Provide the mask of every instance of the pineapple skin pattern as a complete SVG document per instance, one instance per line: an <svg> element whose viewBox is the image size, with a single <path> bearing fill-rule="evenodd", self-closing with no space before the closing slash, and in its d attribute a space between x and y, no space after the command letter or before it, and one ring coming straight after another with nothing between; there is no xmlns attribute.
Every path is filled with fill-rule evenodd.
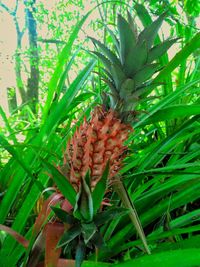
<svg viewBox="0 0 200 267"><path fill-rule="evenodd" d="M107 163L109 160L109 175L110 181L117 174L121 167L122 163L127 147L123 144L132 129L132 127L128 124L123 123L117 116L116 112L111 109L107 111L106 110L105 106L101 105L95 108L89 121L85 121L76 131L74 135L68 144L67 153L69 161L70 171L69 177L72 184L78 190L81 181L85 176L88 170L90 170L91 184L91 189L95 188L96 184L101 178Z"/></svg>

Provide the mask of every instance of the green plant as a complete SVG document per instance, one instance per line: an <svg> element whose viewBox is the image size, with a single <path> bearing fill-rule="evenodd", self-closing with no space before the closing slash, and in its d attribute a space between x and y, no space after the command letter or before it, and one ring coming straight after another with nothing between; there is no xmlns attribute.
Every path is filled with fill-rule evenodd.
<svg viewBox="0 0 200 267"><path fill-rule="evenodd" d="M0 223L7 226L1 226L0 239L1 249L0 253L1 266L23 266L37 251L33 245L44 244L38 248L46 247L41 237L47 233L47 245L52 245L53 249L46 248L46 262L57 260L59 256L64 257L65 248L55 253L54 249L63 232L63 225L74 224L85 232L77 230L75 242L81 240L77 254L78 262L82 262L84 249L86 251L82 266L128 266L132 265L145 266L197 266L199 262L199 219L200 211L198 202L199 198L199 114L200 110L198 90L199 81L198 74L199 70L198 49L200 43L199 34L195 34L193 27L185 29L183 24L174 22L178 15L170 8L170 15L166 20L176 35L183 37L179 41L179 50L170 60L166 54L157 60L162 68L153 81L158 87L148 88L151 92L148 102L141 101L137 107L138 113L136 119L131 122L134 132L130 132L126 145L129 149L119 174L123 179L124 187L127 191L123 196L130 198L129 204L133 202L146 236L147 243L153 255L148 256L144 255L143 244L138 238L137 233L124 209L120 207L120 199L114 191L109 188L105 191L105 179L101 179L101 174L90 190L90 179L83 185L83 178L79 180L79 190L72 187L64 172L68 173L66 146L70 139L77 143L74 133L76 128L80 129L83 119L83 113L87 118L85 124L89 124L92 116L90 112L100 99L99 92L108 90L105 84L97 78L101 77L105 81L105 75L100 62L96 67L97 79L91 74L96 62L92 61L81 71L67 89L63 91L64 82L74 61L78 52L69 57L70 51L80 29L89 14L84 17L76 26L68 42L62 51L55 72L50 82L47 100L42 115L42 123L35 118L33 124L24 130L25 140L20 143L17 137L17 128L13 127L13 120L7 119L2 109L0 112L6 126L0 137L1 149L7 151L10 155L6 163L1 162L0 177L1 198L0 209ZM94 246L86 248L82 246L86 232L92 238L97 226L98 216L96 212L102 210L105 216L116 219L107 221L103 220L103 224L98 226L98 233L103 237L106 246L101 246L94 252ZM134 4L134 12L145 27L152 23L150 15L144 5ZM72 254L65 254L65 259L59 260L59 266L74 265L75 252L73 243L69 242ZM87 230L82 225L85 219L95 223ZM63 160L63 149L65 162L58 169L54 167L52 162L59 162ZM105 196L113 207L105 206L100 203ZM152 4L150 11L160 15L161 11ZM65 245L70 239L67 230L63 238ZM87 204L82 215L82 199L87 199ZM161 34L155 38L155 44L160 46L161 40ZM8 231L24 245L19 244L5 232ZM91 80L96 92L91 92L90 83L86 84L86 80ZM105 42L111 29L106 25ZM108 52L104 45L94 41L96 45ZM32 233L36 225L38 238ZM39 207L39 217L35 210L35 206ZM56 240L51 234L59 233ZM111 43L109 38L110 50L114 51ZM41 199L43 204L43 212L40 207ZM42 251L40 261L45 257ZM96 210L93 214L91 206ZM27 249L27 239L30 243ZM87 197L83 197L85 190ZM101 189L96 189L98 184ZM57 188L55 192L55 183Z"/></svg>

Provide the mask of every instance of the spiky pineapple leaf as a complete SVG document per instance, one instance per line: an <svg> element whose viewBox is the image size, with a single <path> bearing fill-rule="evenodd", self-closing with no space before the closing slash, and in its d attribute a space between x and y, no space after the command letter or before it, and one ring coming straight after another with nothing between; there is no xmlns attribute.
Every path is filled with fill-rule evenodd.
<svg viewBox="0 0 200 267"><path fill-rule="evenodd" d="M106 69L100 66L100 68L98 68L102 71L98 73L97 71L97 73L98 75L104 78L110 78L108 79L112 80L112 77L110 72Z"/></svg>
<svg viewBox="0 0 200 267"><path fill-rule="evenodd" d="M75 267L81 267L81 265L83 261L84 260L86 247L83 241L81 240L80 240L77 247L75 257Z"/></svg>
<svg viewBox="0 0 200 267"><path fill-rule="evenodd" d="M123 83L121 87L120 93L120 97L123 99L127 99L132 95L130 94L134 91L135 85L135 81L131 79L126 79Z"/></svg>
<svg viewBox="0 0 200 267"><path fill-rule="evenodd" d="M115 54L108 48L102 43L99 41L91 37L90 38L94 44L98 45L96 46L100 46L99 47L104 54L106 56L107 56L111 63L112 61L112 64L116 64L121 65L120 61L119 60Z"/></svg>
<svg viewBox="0 0 200 267"><path fill-rule="evenodd" d="M71 215L69 214L65 211L63 209L52 206L51 207L51 208L57 217L64 223L71 224L71 225L75 223L76 222L75 218Z"/></svg>
<svg viewBox="0 0 200 267"><path fill-rule="evenodd" d="M101 233L99 231L95 232L95 233L91 239L91 243L97 248L103 248L101 247L106 246L103 238Z"/></svg>
<svg viewBox="0 0 200 267"><path fill-rule="evenodd" d="M118 93L113 93L111 89L111 92L105 93L103 97L102 96L102 100L103 106L104 104L106 108L109 109L111 108L117 110L117 108L119 108L120 101L121 102L123 101L120 98ZM114 85L108 80L104 80L104 81L110 88L115 89Z"/></svg>
<svg viewBox="0 0 200 267"><path fill-rule="evenodd" d="M148 56L147 63L151 63L153 61L157 59L165 53L166 53L166 51L180 38L175 38L173 39L164 41L164 42L151 48L148 54Z"/></svg>
<svg viewBox="0 0 200 267"><path fill-rule="evenodd" d="M130 49L130 50L126 58L124 65L124 69L127 76L132 78L134 74L135 73L143 67L147 60L147 57L148 53L147 48L146 41L141 42L143 43L138 43Z"/></svg>
<svg viewBox="0 0 200 267"><path fill-rule="evenodd" d="M94 214L96 214L101 205L103 198L105 194L105 192L107 185L107 181L109 173L109 162L108 162L103 173L103 174L101 178L96 185L92 193L93 205L94 210Z"/></svg>
<svg viewBox="0 0 200 267"><path fill-rule="evenodd" d="M55 167L48 162L43 160L43 165L49 170L52 175L52 178L55 182L59 189L67 200L68 200L73 207L75 206L76 202L76 192L72 185L71 184L66 177L59 172Z"/></svg>
<svg viewBox="0 0 200 267"><path fill-rule="evenodd" d="M121 63L124 64L125 60L125 59L129 53L129 52L131 49L136 43L136 37L134 33L131 28L131 27L127 21L119 14L117 18L117 25L119 34L120 42L120 47Z"/></svg>
<svg viewBox="0 0 200 267"><path fill-rule="evenodd" d="M113 46L115 47L113 47L115 51L116 51L118 56L120 57L120 45L119 41L117 37L113 32L108 26L106 23L100 22L99 23L101 24L105 27L108 32L109 33L112 40Z"/></svg>
<svg viewBox="0 0 200 267"><path fill-rule="evenodd" d="M92 238L96 232L97 231L96 224L95 226L94 222L90 222L92 223L84 223L80 226L82 226L82 232L85 244L87 244Z"/></svg>
<svg viewBox="0 0 200 267"><path fill-rule="evenodd" d="M141 101L146 101L147 99L147 94L148 96L150 92L158 86L162 84L163 83L155 83L151 81L148 81L148 82L141 84L143 85L135 88L135 93L133 94L137 97L141 96ZM138 103L140 102L139 100Z"/></svg>
<svg viewBox="0 0 200 267"><path fill-rule="evenodd" d="M109 96L109 97L113 98L115 104L117 102L118 98L119 98L118 93L116 90L115 86L113 85L115 84L111 83L113 82L107 79L102 79L109 87L111 91L112 92L108 94Z"/></svg>
<svg viewBox="0 0 200 267"><path fill-rule="evenodd" d="M123 71L118 65L113 65L113 63L110 67L110 71L112 75L115 86L118 91L120 91L121 86L124 81L126 78L126 76Z"/></svg>
<svg viewBox="0 0 200 267"><path fill-rule="evenodd" d="M83 184L84 182L86 186L87 186L85 190L87 190L89 194L90 190L91 184L91 181L90 170L88 170L83 180Z"/></svg>
<svg viewBox="0 0 200 267"><path fill-rule="evenodd" d="M83 184L82 182L83 187L82 187L83 189L81 197L81 200L80 211L83 217L86 221L91 221L93 218L94 213L93 208L93 201L90 188L88 183L89 179L88 177L90 176L89 173L87 173L85 179L83 179Z"/></svg>
<svg viewBox="0 0 200 267"><path fill-rule="evenodd" d="M152 21L151 17L148 12L144 5L143 4L135 3L134 8L138 16L144 27L146 27L152 23Z"/></svg>
<svg viewBox="0 0 200 267"><path fill-rule="evenodd" d="M118 216L123 216L129 213L129 210L125 208L121 207L114 207L102 212L100 212L96 215L94 219L94 224L95 222L96 226L99 226L104 224L110 220L112 220L116 218Z"/></svg>
<svg viewBox="0 0 200 267"><path fill-rule="evenodd" d="M110 71L111 62L102 54L99 52L95 51L91 51L91 53L92 53L98 57L102 62L106 68L108 72L109 71Z"/></svg>
<svg viewBox="0 0 200 267"><path fill-rule="evenodd" d="M120 45L119 41L114 33L108 28L106 24L105 25L105 26L111 37L114 45L114 47L118 55L119 57L120 55Z"/></svg>
<svg viewBox="0 0 200 267"><path fill-rule="evenodd" d="M81 186L77 195L77 197L76 204L74 209L74 213L73 213L75 217L83 221L88 222L92 221L94 213L93 208L93 201L90 188L90 177L89 170L86 175L82 180L81 182Z"/></svg>
<svg viewBox="0 0 200 267"><path fill-rule="evenodd" d="M57 246L58 248L68 244L70 242L74 239L79 235L81 234L81 227L80 225L76 225L72 227L65 232L59 241Z"/></svg>
<svg viewBox="0 0 200 267"><path fill-rule="evenodd" d="M152 24L147 27L139 34L138 38L138 42L143 43L141 42L146 41L146 43L149 50L151 48L153 44L158 31L163 21L167 14L165 11L164 13L159 16Z"/></svg>
<svg viewBox="0 0 200 267"><path fill-rule="evenodd" d="M140 85L144 82L148 80L158 69L159 64L148 64L150 65L145 65L141 70L136 73L134 77L134 81L136 86L139 85Z"/></svg>
<svg viewBox="0 0 200 267"><path fill-rule="evenodd" d="M133 18L130 13L130 12L127 11L128 22L133 33L135 34L135 38L137 39L137 28L134 22Z"/></svg>

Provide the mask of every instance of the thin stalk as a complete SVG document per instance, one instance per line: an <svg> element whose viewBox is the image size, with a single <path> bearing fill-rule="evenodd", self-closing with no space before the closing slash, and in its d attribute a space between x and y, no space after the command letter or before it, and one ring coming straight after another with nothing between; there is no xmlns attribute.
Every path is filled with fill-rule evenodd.
<svg viewBox="0 0 200 267"><path fill-rule="evenodd" d="M113 187L115 191L119 196L124 206L130 210L129 215L130 218L143 244L146 253L150 255L151 253L147 243L146 237L143 230L140 220L134 205L129 197L129 196L121 180L119 175L115 177L115 179L113 183Z"/></svg>

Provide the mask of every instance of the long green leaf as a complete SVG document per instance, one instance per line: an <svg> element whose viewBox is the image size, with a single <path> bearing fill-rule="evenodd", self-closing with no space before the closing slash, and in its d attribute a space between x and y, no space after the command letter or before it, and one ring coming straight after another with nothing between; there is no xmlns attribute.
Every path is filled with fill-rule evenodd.
<svg viewBox="0 0 200 267"><path fill-rule="evenodd" d="M19 155L18 151L15 150L12 145L9 144L5 137L1 134L0 135L0 145L10 153L21 166L30 176L31 177L33 177L32 173L29 168L27 164L23 158Z"/></svg>
<svg viewBox="0 0 200 267"><path fill-rule="evenodd" d="M134 128L135 128L143 124L146 119L151 116L155 113L159 111L161 109L168 106L170 104L174 102L172 101L175 101L183 94L193 86L194 86L200 82L200 81L199 77L197 80L191 81L182 86L181 86L175 91L169 94L161 100L156 104L151 107L148 111L148 114L146 115L141 116L140 121L134 124Z"/></svg>
<svg viewBox="0 0 200 267"><path fill-rule="evenodd" d="M200 249L179 249L179 250L163 252L162 253L158 253L154 255L140 257L140 258L114 265L117 267L128 267L132 266L137 267L151 267L149 266L156 267L173 267L177 266L186 267L194 267L199 265L200 259Z"/></svg>
<svg viewBox="0 0 200 267"><path fill-rule="evenodd" d="M59 122L65 114L66 109L72 102L77 93L88 77L89 74L93 68L95 64L95 61L91 61L80 73L71 84L67 91L57 105L53 111L49 116L45 122L41 129L40 136L42 137L43 141L47 138L49 134L53 132L57 126Z"/></svg>
<svg viewBox="0 0 200 267"><path fill-rule="evenodd" d="M0 107L0 115L2 118L9 133L10 133L10 137L14 144L15 144L19 143L17 141L17 139L11 126L10 125L10 124L6 116L6 115L1 106Z"/></svg>
<svg viewBox="0 0 200 267"><path fill-rule="evenodd" d="M43 120L41 121L45 122L52 102L54 93L55 92L57 91L57 86L62 74L64 70L63 69L66 64L68 61L71 54L72 47L74 42L75 41L82 26L90 14L91 13L91 9L81 20L79 20L74 29L72 34L70 36L69 40L63 49L59 56L58 63L56 67L55 71L49 83L48 88L49 89L48 92L47 99L44 107L43 116Z"/></svg>
<svg viewBox="0 0 200 267"><path fill-rule="evenodd" d="M119 175L118 177L115 178L115 182L113 182L113 186L115 191L119 196L125 208L129 209L129 216L131 220L131 221L135 228L137 233L139 236L143 244L145 251L147 254L151 254L150 250L148 246L142 225L136 209L128 194L128 193L120 179Z"/></svg>
<svg viewBox="0 0 200 267"><path fill-rule="evenodd" d="M112 61L112 64L117 64L121 66L121 64L118 58L117 57L112 51L99 41L95 39L90 37L90 38L94 43L95 44L99 46L101 50L104 54L106 56L107 56L111 63Z"/></svg>
<svg viewBox="0 0 200 267"><path fill-rule="evenodd" d="M135 35L130 26L128 22L120 15L118 15L117 22L118 29L120 41L121 63L124 64L126 56L127 57L129 53L129 52L134 44L136 43L136 39Z"/></svg>
<svg viewBox="0 0 200 267"><path fill-rule="evenodd" d="M61 238L58 243L58 247L59 247L63 246L67 244L73 240L75 238L81 233L81 229L80 225L76 225L72 227L65 232Z"/></svg>
<svg viewBox="0 0 200 267"><path fill-rule="evenodd" d="M51 208L54 212L57 217L64 223L71 224L75 223L76 220L75 220L73 216L69 214L65 211L62 209L52 206Z"/></svg>
<svg viewBox="0 0 200 267"><path fill-rule="evenodd" d="M173 72L172 71L188 58L189 56L190 55L200 47L200 33L197 33L190 41L190 42L185 45L174 57L167 65L157 76L154 80L154 82L163 81L161 80Z"/></svg>
<svg viewBox="0 0 200 267"><path fill-rule="evenodd" d="M74 207L76 203L76 192L72 185L71 184L68 180L68 178L62 175L54 166L47 162L45 162L43 161L44 166L49 170L52 175L52 178L55 182L61 192L64 196L71 204Z"/></svg>
<svg viewBox="0 0 200 267"><path fill-rule="evenodd" d="M155 46L151 49L150 50L148 54L148 58L147 63L150 63L155 60L162 56L178 39L179 38L175 38L173 39L164 41L164 42L160 44Z"/></svg>
<svg viewBox="0 0 200 267"><path fill-rule="evenodd" d="M146 125L151 123L155 123L161 121L169 120L182 117L186 117L200 114L200 105L195 105L181 104L179 105L175 105L161 109L148 118L142 125ZM167 113L167 117L166 115Z"/></svg>
<svg viewBox="0 0 200 267"><path fill-rule="evenodd" d="M94 210L94 214L96 214L101 205L103 198L104 197L107 185L107 181L109 173L109 162L108 162L101 178L98 182L94 189L93 193L92 191L92 195Z"/></svg>
<svg viewBox="0 0 200 267"><path fill-rule="evenodd" d="M142 44L144 40L146 42L148 49L149 47L150 49L154 42L154 40L161 25L163 21L166 16L166 13L163 13L163 14L159 16L160 17L153 22L153 23L148 26L140 33L138 37L138 41Z"/></svg>

